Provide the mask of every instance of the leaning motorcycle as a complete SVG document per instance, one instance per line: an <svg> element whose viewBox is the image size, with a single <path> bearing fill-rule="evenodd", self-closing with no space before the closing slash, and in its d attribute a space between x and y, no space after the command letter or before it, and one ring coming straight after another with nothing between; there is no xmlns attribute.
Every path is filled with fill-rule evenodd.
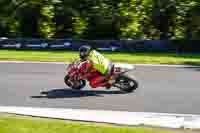
<svg viewBox="0 0 200 133"><path fill-rule="evenodd" d="M134 70L136 68L132 65L127 65L119 64L115 64L113 67L111 76L110 76L109 80L115 81L112 83L112 87L115 87L120 89L121 91L126 92L131 92L137 89L138 87L138 83L136 79L133 75L127 73ZM66 69L66 74L64 78L64 81L67 86L71 88L76 90L80 90L86 86L86 81L91 82L86 79L80 78L83 76L81 76L79 71L81 67L85 62L81 62L76 60L69 64ZM101 87L103 86L99 86L97 87Z"/></svg>

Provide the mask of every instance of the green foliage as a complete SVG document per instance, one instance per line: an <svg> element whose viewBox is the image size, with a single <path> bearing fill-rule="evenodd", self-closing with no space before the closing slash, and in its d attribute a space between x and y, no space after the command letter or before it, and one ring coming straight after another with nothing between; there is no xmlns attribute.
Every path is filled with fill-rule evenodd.
<svg viewBox="0 0 200 133"><path fill-rule="evenodd" d="M79 38L94 39L125 39L129 38L138 39L199 39L200 35L200 0L0 0L0 36L15 37L32 37L55 38L74 38L81 39Z"/></svg>

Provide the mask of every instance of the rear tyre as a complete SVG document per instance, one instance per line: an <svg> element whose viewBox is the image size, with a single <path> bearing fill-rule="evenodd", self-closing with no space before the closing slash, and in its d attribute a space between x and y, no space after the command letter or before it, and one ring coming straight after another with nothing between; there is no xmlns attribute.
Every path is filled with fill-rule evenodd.
<svg viewBox="0 0 200 133"><path fill-rule="evenodd" d="M120 88L121 91L128 93L132 92L138 88L138 82L133 75L124 74L122 75L118 78L116 83L116 87Z"/></svg>

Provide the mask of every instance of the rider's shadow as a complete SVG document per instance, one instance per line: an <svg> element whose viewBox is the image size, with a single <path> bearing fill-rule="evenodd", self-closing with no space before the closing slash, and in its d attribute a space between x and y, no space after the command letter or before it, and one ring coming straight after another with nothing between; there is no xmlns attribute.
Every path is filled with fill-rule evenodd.
<svg viewBox="0 0 200 133"><path fill-rule="evenodd" d="M64 89L54 89L47 91L43 91L39 94L42 94L38 96L31 96L31 98L66 98L83 97L90 97L88 96L103 97L105 95L122 94L124 94L124 92L119 91L115 90L117 91L109 90L80 90Z"/></svg>

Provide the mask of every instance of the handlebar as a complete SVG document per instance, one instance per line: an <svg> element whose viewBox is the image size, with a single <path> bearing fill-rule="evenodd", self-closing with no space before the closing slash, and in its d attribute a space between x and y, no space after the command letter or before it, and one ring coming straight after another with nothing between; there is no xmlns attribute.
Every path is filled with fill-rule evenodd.
<svg viewBox="0 0 200 133"><path fill-rule="evenodd" d="M80 69L82 65L88 62L86 59L86 61L74 60L68 65L72 66L71 65L79 69Z"/></svg>

